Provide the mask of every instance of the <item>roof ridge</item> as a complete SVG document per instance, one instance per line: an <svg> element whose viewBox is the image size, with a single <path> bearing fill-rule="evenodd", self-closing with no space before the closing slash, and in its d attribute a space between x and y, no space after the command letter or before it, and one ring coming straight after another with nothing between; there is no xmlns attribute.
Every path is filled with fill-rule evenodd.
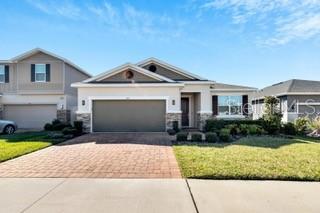
<svg viewBox="0 0 320 213"><path fill-rule="evenodd" d="M296 80L297 79L291 79L291 82L286 92L290 92L292 88L294 83Z"/></svg>

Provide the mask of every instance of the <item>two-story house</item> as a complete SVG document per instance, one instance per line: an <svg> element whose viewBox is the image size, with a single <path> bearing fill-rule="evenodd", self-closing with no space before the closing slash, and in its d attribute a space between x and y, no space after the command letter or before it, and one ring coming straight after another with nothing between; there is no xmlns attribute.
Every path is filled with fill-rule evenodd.
<svg viewBox="0 0 320 213"><path fill-rule="evenodd" d="M82 81L90 77L90 74L68 60L42 49L37 48L8 60L0 60L0 118L14 121L18 124L19 128L42 128L46 122L50 122L56 118L62 121L68 122L74 120L74 113L77 108L77 89L70 86L73 82Z"/></svg>

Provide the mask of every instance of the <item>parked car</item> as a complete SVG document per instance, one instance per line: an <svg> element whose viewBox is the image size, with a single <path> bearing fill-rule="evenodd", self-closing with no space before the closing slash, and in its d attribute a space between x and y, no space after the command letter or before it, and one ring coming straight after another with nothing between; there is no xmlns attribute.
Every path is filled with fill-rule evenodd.
<svg viewBox="0 0 320 213"><path fill-rule="evenodd" d="M5 134L13 134L17 129L18 128L16 123L14 121L4 120L0 120L0 131Z"/></svg>

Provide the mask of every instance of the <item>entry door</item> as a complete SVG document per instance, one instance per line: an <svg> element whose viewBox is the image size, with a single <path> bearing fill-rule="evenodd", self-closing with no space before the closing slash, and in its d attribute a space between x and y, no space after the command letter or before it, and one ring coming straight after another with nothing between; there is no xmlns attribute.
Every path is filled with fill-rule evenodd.
<svg viewBox="0 0 320 213"><path fill-rule="evenodd" d="M182 126L184 127L188 127L189 125L189 98L181 98L181 102L182 118Z"/></svg>

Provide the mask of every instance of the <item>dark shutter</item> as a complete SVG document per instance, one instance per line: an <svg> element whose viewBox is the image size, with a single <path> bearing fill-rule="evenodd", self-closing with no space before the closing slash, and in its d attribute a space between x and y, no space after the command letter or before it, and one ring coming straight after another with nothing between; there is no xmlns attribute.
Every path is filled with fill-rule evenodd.
<svg viewBox="0 0 320 213"><path fill-rule="evenodd" d="M242 98L243 114L243 115L247 116L248 114L248 95L243 95Z"/></svg>
<svg viewBox="0 0 320 213"><path fill-rule="evenodd" d="M214 117L216 115L218 115L218 96L212 96L212 109Z"/></svg>
<svg viewBox="0 0 320 213"><path fill-rule="evenodd" d="M35 82L35 64L31 64L31 82Z"/></svg>
<svg viewBox="0 0 320 213"><path fill-rule="evenodd" d="M9 83L9 66L7 65L5 65L5 83Z"/></svg>
<svg viewBox="0 0 320 213"><path fill-rule="evenodd" d="M50 82L50 73L51 75L50 70L50 64L46 64L46 82Z"/></svg>

